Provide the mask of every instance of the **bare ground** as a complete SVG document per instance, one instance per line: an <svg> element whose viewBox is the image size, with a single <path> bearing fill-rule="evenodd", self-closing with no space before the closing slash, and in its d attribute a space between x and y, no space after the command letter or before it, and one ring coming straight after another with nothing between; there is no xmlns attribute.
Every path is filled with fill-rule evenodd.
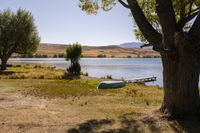
<svg viewBox="0 0 200 133"><path fill-rule="evenodd" d="M104 112L96 110L94 106L92 107L87 107L88 103L84 102L89 100L89 97L85 97L84 99L80 99L75 97L70 97L66 99L59 98L49 99L45 99L27 95L29 96L22 95L18 93L9 92L0 87L0 133L19 133L23 132L30 133L42 133L46 132L53 133L57 132L66 133L94 133L98 132L105 133L133 133L137 132L141 133L146 132L156 132L160 133L162 132L166 133L173 132L171 133L188 132L194 133L200 132L199 121L195 120L184 120L170 121L162 117L160 113L156 112L154 107L150 107L147 109L141 110L141 114L136 114L135 111L127 113L126 107L122 106L119 108L124 108L124 112L120 112L122 114L116 117ZM104 98L103 96L98 96L94 99L99 99ZM111 109L118 108L111 105ZM80 104L86 104L81 106Z"/></svg>

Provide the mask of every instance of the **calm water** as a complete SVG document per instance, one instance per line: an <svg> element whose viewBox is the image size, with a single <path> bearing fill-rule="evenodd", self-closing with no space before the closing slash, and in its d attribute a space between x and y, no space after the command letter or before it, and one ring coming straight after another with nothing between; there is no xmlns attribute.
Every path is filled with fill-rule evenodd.
<svg viewBox="0 0 200 133"><path fill-rule="evenodd" d="M104 77L107 75L112 75L113 78L120 79L130 79L144 77L155 76L157 77L157 81L150 84L162 86L162 68L161 59L159 58L82 58L80 62L82 67L82 71L84 72L88 72L89 76L94 77ZM12 58L8 61L10 62L21 63L25 63L40 64L56 66L58 68L65 69L69 66L69 62L62 58Z"/></svg>

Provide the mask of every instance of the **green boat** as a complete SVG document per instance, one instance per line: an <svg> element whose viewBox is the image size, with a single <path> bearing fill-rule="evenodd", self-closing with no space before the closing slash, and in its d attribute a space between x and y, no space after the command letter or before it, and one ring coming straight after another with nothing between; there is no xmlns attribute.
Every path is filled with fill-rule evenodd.
<svg viewBox="0 0 200 133"><path fill-rule="evenodd" d="M114 89L118 88L121 88L125 86L125 85L124 81L104 81L100 82L97 88L99 89L103 89L116 88Z"/></svg>

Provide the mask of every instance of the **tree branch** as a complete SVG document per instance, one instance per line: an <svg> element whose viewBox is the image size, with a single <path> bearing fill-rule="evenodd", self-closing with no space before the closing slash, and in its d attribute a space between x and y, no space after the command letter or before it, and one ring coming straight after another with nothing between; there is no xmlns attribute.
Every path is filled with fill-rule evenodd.
<svg viewBox="0 0 200 133"><path fill-rule="evenodd" d="M193 1L191 0L190 0L189 4L190 2L189 12L189 16L191 14L192 10Z"/></svg>
<svg viewBox="0 0 200 133"><path fill-rule="evenodd" d="M149 43L153 45L158 47L161 44L162 40L162 35L155 30L149 22L145 16L137 1L138 0L127 0L129 6L134 19L136 23L143 35L147 40Z"/></svg>
<svg viewBox="0 0 200 133"><path fill-rule="evenodd" d="M127 4L122 0L118 0L120 4L126 8L130 8L128 4Z"/></svg>
<svg viewBox="0 0 200 133"><path fill-rule="evenodd" d="M198 7L195 9L190 11L189 14L191 14L195 12L200 10L200 7Z"/></svg>
<svg viewBox="0 0 200 133"><path fill-rule="evenodd" d="M174 42L174 34L177 30L178 32L178 27L176 22L175 13L172 2L171 0L156 0L156 11L158 15L160 23L162 28L163 36L164 37L163 39L164 49L166 49L170 51L173 51L175 47Z"/></svg>
<svg viewBox="0 0 200 133"><path fill-rule="evenodd" d="M200 13L198 13L198 15L193 24L189 31L189 35L198 39L200 38Z"/></svg>
<svg viewBox="0 0 200 133"><path fill-rule="evenodd" d="M194 13L189 15L186 17L180 20L178 23L179 28L182 29L185 25L186 23L190 21L195 17L197 16L200 11L198 11Z"/></svg>
<svg viewBox="0 0 200 133"><path fill-rule="evenodd" d="M153 46L153 45L149 43L150 44L144 44L140 46L140 48Z"/></svg>

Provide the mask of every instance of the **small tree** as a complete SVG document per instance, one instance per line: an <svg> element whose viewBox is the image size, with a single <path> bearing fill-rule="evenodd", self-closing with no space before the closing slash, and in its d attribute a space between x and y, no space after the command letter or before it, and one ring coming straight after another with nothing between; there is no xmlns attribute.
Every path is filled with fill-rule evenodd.
<svg viewBox="0 0 200 133"><path fill-rule="evenodd" d="M26 11L27 10L20 9L16 12L18 13L14 13L8 9L0 13L0 50L1 66L1 70L5 70L7 61L13 53L24 54L31 54L35 52L40 41L40 36L39 38L38 33L36 27L34 23L34 19L30 12Z"/></svg>
<svg viewBox="0 0 200 133"><path fill-rule="evenodd" d="M76 43L73 44L68 46L66 50L66 60L70 60L71 63L69 68L66 70L70 73L68 74L76 75L80 75L81 70L81 66L80 66L79 62L82 52L82 48L80 44Z"/></svg>

